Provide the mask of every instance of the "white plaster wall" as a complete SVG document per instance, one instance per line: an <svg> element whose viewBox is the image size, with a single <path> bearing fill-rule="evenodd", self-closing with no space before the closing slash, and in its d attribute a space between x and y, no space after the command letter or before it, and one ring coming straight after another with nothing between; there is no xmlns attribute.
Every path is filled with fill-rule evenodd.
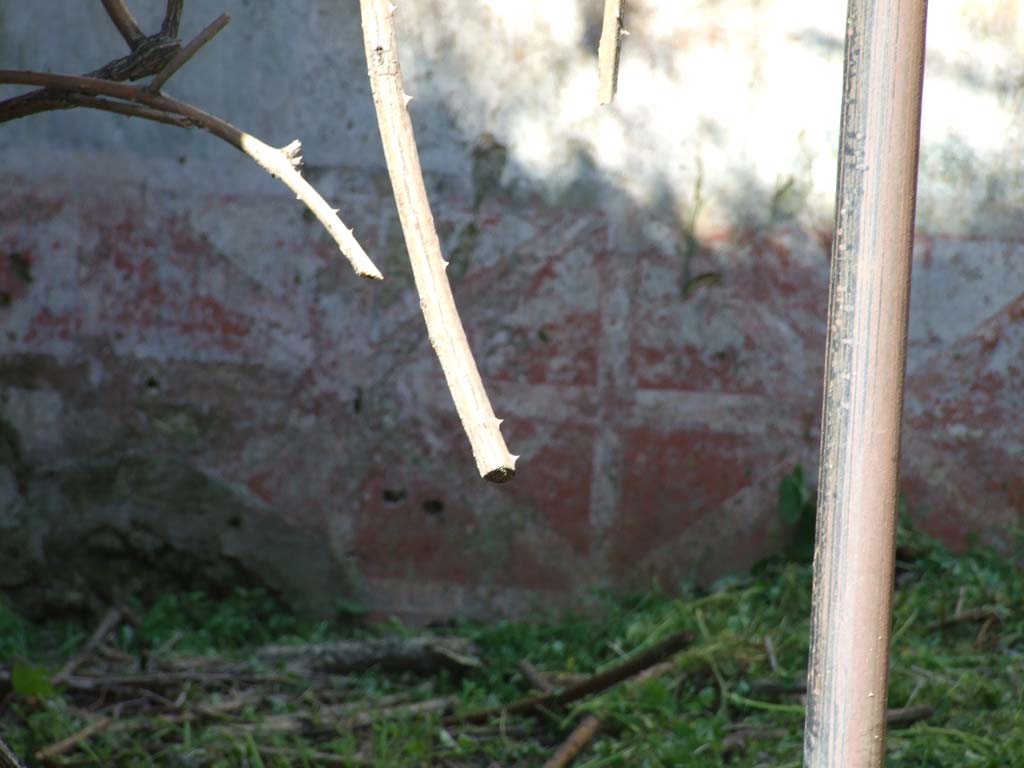
<svg viewBox="0 0 1024 768"><path fill-rule="evenodd" d="M481 133L491 133L511 151L505 182L523 181L556 194L599 174L642 201L667 205L683 221L692 221L704 232L795 216L816 227L829 224L833 199L845 13L844 0L805 2L738 0L628 3L618 100L610 109L597 106L595 55L602 3L594 0L407 0L397 3L400 41L421 153L427 171L469 177L470 149ZM183 34L192 35L224 9L232 12L232 24L173 81L172 90L275 144L301 137L310 165L380 166L382 161L366 82L356 1L225 0L187 3ZM1024 179L1024 4L1017 0L952 0L931 3L923 124L919 216L922 228L946 235L1019 235ZM0 56L4 67L80 72L124 53L124 46L97 3L36 0L0 6ZM3 148L34 145L123 150L135 155L176 155L243 162L212 138L80 111L34 118L0 128ZM155 29L163 9L161 0L137 0L132 6L145 29Z"/></svg>

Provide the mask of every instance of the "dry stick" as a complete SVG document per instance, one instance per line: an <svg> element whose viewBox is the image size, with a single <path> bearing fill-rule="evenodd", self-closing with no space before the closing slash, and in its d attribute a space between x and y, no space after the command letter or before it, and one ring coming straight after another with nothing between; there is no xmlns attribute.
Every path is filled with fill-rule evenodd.
<svg viewBox="0 0 1024 768"><path fill-rule="evenodd" d="M598 732L602 724L600 718L588 712L559 747L555 754L545 762L544 768L567 768ZM555 689L549 679L530 662L524 659L519 666L524 675L534 688L545 693L550 693Z"/></svg>
<svg viewBox="0 0 1024 768"><path fill-rule="evenodd" d="M394 9L387 0L360 0L362 22L368 69L384 151L429 338L440 361L461 421L470 441L478 469L484 478L496 482L505 482L514 476L516 456L509 453L482 382L459 316L445 271L448 263L443 259L424 183L407 104L410 98L404 91L392 16Z"/></svg>
<svg viewBox="0 0 1024 768"><path fill-rule="evenodd" d="M104 7L118 31L133 51L145 36L137 22L121 0L101 0Z"/></svg>
<svg viewBox="0 0 1024 768"><path fill-rule="evenodd" d="M544 768L565 768L570 765L595 736L600 729L602 724L600 719L592 714L587 714L570 734L551 758L544 763Z"/></svg>
<svg viewBox="0 0 1024 768"><path fill-rule="evenodd" d="M362 640L345 640L310 644L265 646L256 652L257 658L266 663L285 663L287 671L307 676L326 673L337 674L357 672L372 668L433 673L440 669L464 672L481 666L478 649L470 641L457 637L420 636L416 637L387 637Z"/></svg>
<svg viewBox="0 0 1024 768"><path fill-rule="evenodd" d="M79 651L68 660L53 679L58 683L68 678L93 652L106 637L122 620L122 613L117 607L109 609L97 627Z"/></svg>
<svg viewBox="0 0 1024 768"><path fill-rule="evenodd" d="M0 768L26 768L17 756L0 737Z"/></svg>
<svg viewBox="0 0 1024 768"><path fill-rule="evenodd" d="M602 726L602 721L595 714L587 713L577 726L569 735L556 752L545 764L543 768L565 768L576 758L596 735ZM645 669L628 679L627 683L639 683L669 673L677 668L675 661L665 661Z"/></svg>
<svg viewBox="0 0 1024 768"><path fill-rule="evenodd" d="M495 716L537 712L549 708L559 707L585 697L605 690L641 672L683 649L692 642L692 635L687 632L681 632L670 636L653 647L561 691L524 698L509 704L445 718L444 725L455 725L461 723L483 723Z"/></svg>
<svg viewBox="0 0 1024 768"><path fill-rule="evenodd" d="M258 745L258 749L262 755L280 757L297 762L302 761L311 761L318 765L360 766L364 765L371 766L379 765L379 761L375 758L367 758L356 756L349 756L306 749L293 748Z"/></svg>
<svg viewBox="0 0 1024 768"><path fill-rule="evenodd" d="M951 616L941 621L931 624L928 628L929 630L944 629L962 623L997 621L1003 621L1007 609L998 605L993 605L964 610L958 610Z"/></svg>
<svg viewBox="0 0 1024 768"><path fill-rule="evenodd" d="M131 117L136 117L177 127L189 129L199 127L195 122L186 118L169 114L137 105L78 94L63 94L63 98L67 103L68 107L80 107L104 111Z"/></svg>
<svg viewBox="0 0 1024 768"><path fill-rule="evenodd" d="M605 105L611 104L616 92L620 53L620 46L621 38L624 33L622 25L622 10L623 0L605 0L604 15L598 55L599 61L599 85L598 94L600 104Z"/></svg>
<svg viewBox="0 0 1024 768"><path fill-rule="evenodd" d="M522 659L519 664L519 668L525 678L535 690L545 693L549 693L553 691L555 687L547 676L539 670L527 659Z"/></svg>
<svg viewBox="0 0 1024 768"><path fill-rule="evenodd" d="M911 706L913 707L893 708L888 709L886 713L886 721L888 725L897 726L908 726L931 717L933 713L933 708L926 706Z"/></svg>
<svg viewBox="0 0 1024 768"><path fill-rule="evenodd" d="M282 148L274 148L225 121L189 104L166 95L150 93L146 86L136 86L88 77L13 70L0 70L0 84L34 85L79 95L111 97L139 103L150 108L182 116L245 153L271 175L281 180L302 201L329 233L353 267L357 275L381 280L381 274L337 214L298 171L300 144L297 140ZM3 111L4 103L0 103L0 123L10 119ZM146 113L138 112L137 117L148 117Z"/></svg>
<svg viewBox="0 0 1024 768"><path fill-rule="evenodd" d="M169 78L190 60L200 48L206 44L224 28L230 21L230 14L224 13L214 20L186 45L179 50L148 85L149 90L155 93L159 91Z"/></svg>
<svg viewBox="0 0 1024 768"><path fill-rule="evenodd" d="M455 702L454 697L445 697L405 703L365 710L351 714L351 706L323 707L316 710L278 715L267 715L261 722L219 726L218 730L233 732L245 732L280 735L307 732L315 728L328 727L333 730L366 728L386 719L409 718L426 715L440 714L451 710Z"/></svg>
<svg viewBox="0 0 1024 768"><path fill-rule="evenodd" d="M144 36L134 45L131 54L113 60L98 69L88 72L85 76L111 81L137 80L158 73L180 49L180 44L171 39L157 35L149 37ZM73 95L66 92L44 88L0 101L0 123L52 110L71 108L75 106Z"/></svg>
<svg viewBox="0 0 1024 768"><path fill-rule="evenodd" d="M40 761L47 761L66 753L92 736L108 727L112 723L109 718L102 717L93 721L82 729L68 737L36 751L35 758Z"/></svg>

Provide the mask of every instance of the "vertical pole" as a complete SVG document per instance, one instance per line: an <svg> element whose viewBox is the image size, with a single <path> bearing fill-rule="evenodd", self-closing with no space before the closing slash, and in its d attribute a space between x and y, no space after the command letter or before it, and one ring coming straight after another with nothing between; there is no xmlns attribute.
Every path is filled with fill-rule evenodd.
<svg viewBox="0 0 1024 768"><path fill-rule="evenodd" d="M883 765L900 442L910 277L913 239L925 33L926 0L849 0L847 22L835 235L832 257L808 688L804 754L806 768L877 768Z"/></svg>

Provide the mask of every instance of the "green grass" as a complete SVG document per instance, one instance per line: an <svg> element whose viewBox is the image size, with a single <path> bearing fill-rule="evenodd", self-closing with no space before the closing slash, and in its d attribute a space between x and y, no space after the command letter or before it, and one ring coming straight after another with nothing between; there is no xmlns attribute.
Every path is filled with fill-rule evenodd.
<svg viewBox="0 0 1024 768"><path fill-rule="evenodd" d="M47 691L46 679L82 644L92 628L56 623L35 627L0 609L0 662L19 675L17 690L0 680L0 728L9 744L23 757L80 730L102 713L111 723L52 764L139 766L311 766L328 764L390 766L537 766L545 762L585 712L600 716L603 728L574 766L798 766L802 748L802 706L798 696L766 692L758 681L799 682L806 671L811 573L807 562L777 560L760 565L751 575L723 580L711 590L603 598L603 609L590 615L537 615L528 620L457 624L452 631L475 641L486 664L469 676L368 673L316 682L301 679L204 687L197 683L153 692L154 697L179 698L178 711L158 700L131 703L138 692L83 695L58 685ZM889 707L927 705L935 711L928 720L888 732L888 766L1024 766L1024 577L1017 560L979 548L958 556L906 528L900 531L902 561L895 597ZM124 626L112 637L121 656L103 663L130 666L142 658L199 658L210 664L247 659L254 647L270 642L303 642L371 632L348 627L305 623L278 611L264 594L244 591L225 601L196 594L166 598L143 613L136 629ZM637 684L627 684L539 718L511 717L482 726L443 726L437 716L377 720L364 727L340 727L322 714L338 703L424 700L454 695L460 712L507 702L530 692L518 665L524 658L548 673L590 674L681 629L697 638L668 674ZM193 711L200 705L229 701L232 695L250 696L244 704L185 722L164 719L146 712ZM266 734L254 726L300 710L310 718L301 734ZM939 626L952 616L958 603L963 611L984 608L994 617ZM778 667L770 666L769 642ZM405 631L393 626L375 631Z"/></svg>

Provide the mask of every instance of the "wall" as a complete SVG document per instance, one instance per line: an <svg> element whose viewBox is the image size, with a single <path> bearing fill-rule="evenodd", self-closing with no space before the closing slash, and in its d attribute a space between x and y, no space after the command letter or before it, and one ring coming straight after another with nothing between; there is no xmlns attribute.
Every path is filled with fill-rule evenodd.
<svg viewBox="0 0 1024 768"><path fill-rule="evenodd" d="M226 7L233 23L172 81L168 89L277 146L302 138L308 178L333 202L386 276L384 284L358 281L327 237L286 191L234 150L210 136L83 110L47 114L0 126L0 290L4 320L0 350L0 523L11 568L0 587L34 601L58 557L88 603L107 598L111 582L142 595L177 584L260 582L309 610L330 611L340 598L411 616L521 611L536 602L558 604L593 587L712 576L750 564L780 541L774 502L779 479L795 465L816 466L845 9L843 2L630 2L617 101L610 109L595 105L600 2L423 0L398 3L401 53L432 204L464 322L520 473L505 487L480 482L424 330L385 173L365 73L356 2L227 0L186 6L183 36L191 36ZM1024 371L1024 119L1024 9L1019 3L959 1L930 9L902 477L917 523L957 545L973 532L997 542L1024 511ZM124 45L97 4L44 0L0 6L0 66L83 73L123 53ZM145 30L158 27L163 3L138 0L132 6ZM153 563L152 578L137 575L139 561Z"/></svg>

